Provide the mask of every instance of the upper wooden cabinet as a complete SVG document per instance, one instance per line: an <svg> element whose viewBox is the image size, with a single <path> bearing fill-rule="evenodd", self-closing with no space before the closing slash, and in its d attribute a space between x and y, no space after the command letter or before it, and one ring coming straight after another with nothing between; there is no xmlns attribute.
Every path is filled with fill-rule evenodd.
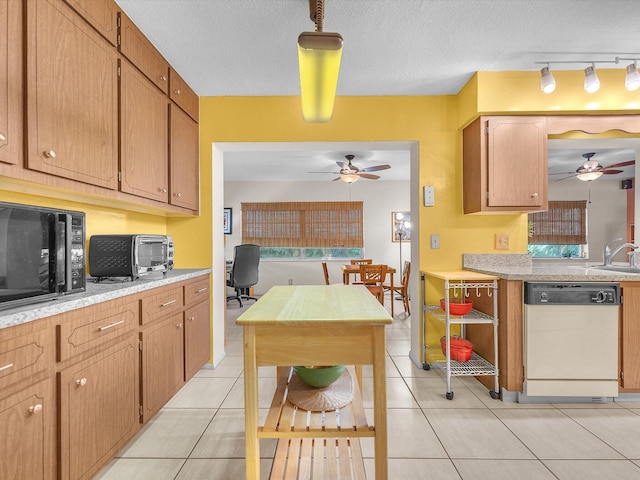
<svg viewBox="0 0 640 480"><path fill-rule="evenodd" d="M116 3L112 0L64 0L80 15L88 22L113 45L117 45L118 32L117 19L118 8Z"/></svg>
<svg viewBox="0 0 640 480"><path fill-rule="evenodd" d="M173 104L170 107L170 158L169 172L170 178L170 204L183 207L198 211L199 205L199 125Z"/></svg>
<svg viewBox="0 0 640 480"><path fill-rule="evenodd" d="M198 122L199 116L199 98L195 93L173 69L170 69L170 91L169 95L172 101L182 108L192 119Z"/></svg>
<svg viewBox="0 0 640 480"><path fill-rule="evenodd" d="M464 213L495 213L543 211L547 209L547 191L548 139L546 117L516 116L499 116L495 117L480 117L463 130L463 181Z"/></svg>
<svg viewBox="0 0 640 480"><path fill-rule="evenodd" d="M0 162L11 164L21 163L23 154L22 143L23 112L22 61L23 44L22 35L22 2L11 0L0 0L0 53L0 95Z"/></svg>
<svg viewBox="0 0 640 480"><path fill-rule="evenodd" d="M119 12L120 24L120 52L124 55L138 68L159 88L167 95L169 91L169 64L153 45L124 13Z"/></svg>
<svg viewBox="0 0 640 480"><path fill-rule="evenodd" d="M168 169L168 111L169 99L124 59L121 63L121 118L120 122L121 134L121 191L168 203L169 194Z"/></svg>
<svg viewBox="0 0 640 480"><path fill-rule="evenodd" d="M69 8L58 0L27 1L27 109L28 141L27 164L28 168L86 183L112 189L117 189L118 141L118 105L117 52L98 34Z"/></svg>

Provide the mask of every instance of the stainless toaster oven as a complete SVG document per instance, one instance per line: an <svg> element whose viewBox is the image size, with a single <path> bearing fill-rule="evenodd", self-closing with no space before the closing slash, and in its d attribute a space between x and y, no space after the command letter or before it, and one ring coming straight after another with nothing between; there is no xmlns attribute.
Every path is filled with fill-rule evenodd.
<svg viewBox="0 0 640 480"><path fill-rule="evenodd" d="M99 281L106 278L115 277L128 277L132 280L154 272L162 272L164 276L174 266L174 245L172 236L148 234L106 234L102 235L91 235L89 245L89 273Z"/></svg>

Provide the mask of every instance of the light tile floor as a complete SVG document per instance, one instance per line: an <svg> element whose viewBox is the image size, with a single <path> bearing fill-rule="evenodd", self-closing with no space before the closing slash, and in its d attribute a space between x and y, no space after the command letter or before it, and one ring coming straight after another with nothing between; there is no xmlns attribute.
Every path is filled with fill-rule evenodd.
<svg viewBox="0 0 640 480"><path fill-rule="evenodd" d="M439 370L426 371L415 366L408 357L410 346L410 320L403 313L399 313L387 330L387 374L390 480L461 480L541 479L582 480L599 479L640 480L640 402L621 402L602 404L518 404L491 399L485 387L472 377L457 377L452 380L455 399L445 400L445 378ZM231 301L227 311L227 356L216 369L202 369L138 434L96 478L102 480L232 480L244 478L244 438L242 332L234 320L243 311ZM265 416L275 385L275 368L261 368L259 384L261 416ZM262 440L261 445L261 477L268 479L276 442ZM373 439L363 439L362 445L368 479L374 478ZM368 415L372 417L372 393L371 370L365 367L364 400ZM401 302L396 302L396 313L402 311Z"/></svg>

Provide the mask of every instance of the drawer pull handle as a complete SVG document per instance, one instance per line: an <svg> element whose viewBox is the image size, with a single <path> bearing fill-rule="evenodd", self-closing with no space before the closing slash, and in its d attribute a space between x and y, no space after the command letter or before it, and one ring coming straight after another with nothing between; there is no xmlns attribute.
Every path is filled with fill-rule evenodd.
<svg viewBox="0 0 640 480"><path fill-rule="evenodd" d="M48 150L44 152L44 156L47 158L56 158L57 156L56 152L53 150Z"/></svg>
<svg viewBox="0 0 640 480"><path fill-rule="evenodd" d="M76 380L76 385L80 387L86 386L87 380L84 376L83 378Z"/></svg>
<svg viewBox="0 0 640 480"><path fill-rule="evenodd" d="M124 324L124 320L122 320L120 321L111 323L111 324L104 326L101 327L97 330L101 331L104 331L109 329L118 325Z"/></svg>
<svg viewBox="0 0 640 480"><path fill-rule="evenodd" d="M2 367L0 367L0 371L2 371L10 368L14 366L14 365L15 364L12 363L8 364Z"/></svg>
<svg viewBox="0 0 640 480"><path fill-rule="evenodd" d="M30 407L29 408L29 413L33 414L37 414L41 412L43 408L43 405L41 404L37 404Z"/></svg>
<svg viewBox="0 0 640 480"><path fill-rule="evenodd" d="M6 136L4 134L0 133L0 141L4 142L5 140L6 142Z"/></svg>
<svg viewBox="0 0 640 480"><path fill-rule="evenodd" d="M196 291L197 294L205 292L208 290L208 287L203 287L205 288L202 288Z"/></svg>
<svg viewBox="0 0 640 480"><path fill-rule="evenodd" d="M176 300L174 299L172 300L171 300L160 305L161 307L165 307L170 305L176 302Z"/></svg>

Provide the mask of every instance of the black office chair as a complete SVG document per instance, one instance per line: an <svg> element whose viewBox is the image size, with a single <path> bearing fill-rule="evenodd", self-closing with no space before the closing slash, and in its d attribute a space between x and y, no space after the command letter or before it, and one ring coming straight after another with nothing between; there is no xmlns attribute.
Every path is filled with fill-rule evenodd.
<svg viewBox="0 0 640 480"><path fill-rule="evenodd" d="M254 297L249 296L249 288L258 283L258 278L260 254L260 246L252 244L242 244L234 247L234 259L232 267L227 280L227 286L235 289L236 295L227 296L227 301L235 299L239 302L239 306L243 308L242 299L251 300L258 300Z"/></svg>

